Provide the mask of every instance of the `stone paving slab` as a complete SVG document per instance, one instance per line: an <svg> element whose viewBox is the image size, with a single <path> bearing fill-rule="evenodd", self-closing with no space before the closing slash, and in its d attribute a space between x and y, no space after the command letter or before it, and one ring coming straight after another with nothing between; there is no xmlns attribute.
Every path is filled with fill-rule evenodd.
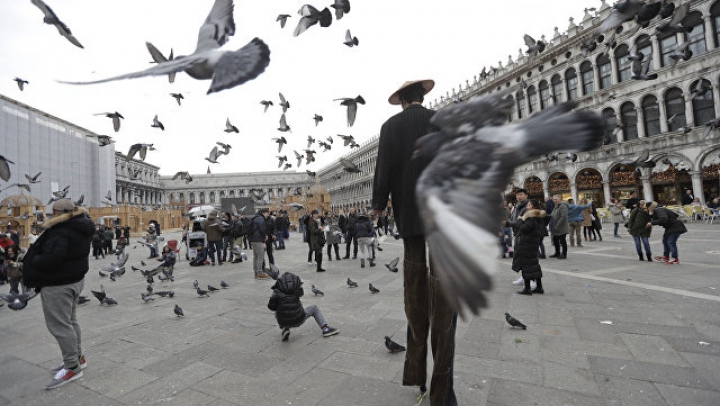
<svg viewBox="0 0 720 406"><path fill-rule="evenodd" d="M95 271L115 259L91 260L91 270L86 277L85 292L103 286L120 304L113 307L100 306L94 301L77 309L83 333L83 347L90 364L82 379L51 392L44 389L61 357L55 341L46 330L38 300L19 313L0 307L0 395L0 406L51 405L55 406L88 405L133 406L160 403L206 406L259 405L415 405L417 388L401 387L404 354L389 354L382 343L385 334L405 345L405 324L401 274L388 273L382 263L402 254L402 241L386 240L376 268L360 268L359 259L325 262L326 273L318 274L306 262L307 247L293 234L287 250L274 252L279 269L295 272L303 279L306 293L302 304L319 306L330 324L340 329L340 335L324 338L312 319L292 330L290 340L282 343L273 313L266 308L272 282L253 280L250 262L191 269L183 258L175 267L175 283L154 283L155 289L173 289L177 295L145 304L139 298L148 283L132 270L112 283ZM631 238L611 239L570 248L568 261L542 260L546 295L517 296L509 260L500 260L492 291L488 293L489 308L458 322L454 382L460 405L704 405L720 398L720 278L715 266L720 257L716 252L718 227L693 223L680 241L681 266L637 261ZM191 285L196 278L203 287L225 280L231 287L199 299ZM503 319L506 311L528 325L528 331L510 329ZM130 251L129 264L138 264L148 253L140 247ZM185 309L186 317L178 318L171 311L176 303ZM326 292L325 297L315 297L310 291L311 283ZM348 276L360 284L358 289L348 289L345 283ZM382 290L374 296L366 289L369 282ZM428 353L428 373L433 365ZM613 326L599 323L611 319Z"/></svg>

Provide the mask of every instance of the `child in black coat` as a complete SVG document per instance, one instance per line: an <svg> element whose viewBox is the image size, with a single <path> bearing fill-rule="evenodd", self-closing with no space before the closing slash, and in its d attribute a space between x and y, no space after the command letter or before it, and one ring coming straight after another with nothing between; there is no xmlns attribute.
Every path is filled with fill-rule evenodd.
<svg viewBox="0 0 720 406"><path fill-rule="evenodd" d="M320 310L317 306L313 305L303 308L300 299L304 293L302 286L302 282L298 276L290 272L286 272L280 276L272 287L273 293L268 304L269 309L276 312L276 318L279 325L282 330L281 337L282 341L287 341L289 337L291 327L300 327L310 315L315 318L316 323L321 327L323 336L326 337L340 333L337 329L330 327L325 320Z"/></svg>

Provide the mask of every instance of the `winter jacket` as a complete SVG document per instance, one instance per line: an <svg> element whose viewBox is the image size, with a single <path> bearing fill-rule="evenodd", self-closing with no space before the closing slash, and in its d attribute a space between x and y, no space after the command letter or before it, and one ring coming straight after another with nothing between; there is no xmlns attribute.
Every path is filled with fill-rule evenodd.
<svg viewBox="0 0 720 406"><path fill-rule="evenodd" d="M289 228L289 219L285 216L283 215L276 218L275 225L277 232L285 233Z"/></svg>
<svg viewBox="0 0 720 406"><path fill-rule="evenodd" d="M359 217L357 213L353 214L355 215L348 214L347 217L347 233L351 235L356 235L357 224L359 220Z"/></svg>
<svg viewBox="0 0 720 406"><path fill-rule="evenodd" d="M568 222L572 223L573 222L581 222L585 219L582 213L583 210L591 207L591 204L581 205L569 204L567 205L568 213Z"/></svg>
<svg viewBox="0 0 720 406"><path fill-rule="evenodd" d="M328 228L325 234L326 243L329 245L339 244L341 242L341 238L339 234L341 232L337 224L337 217L325 217L325 223Z"/></svg>
<svg viewBox="0 0 720 406"><path fill-rule="evenodd" d="M273 292L268 304L270 310L275 311L276 319L280 327L284 328L297 327L301 326L307 318L305 311L300 300L304 293L302 286L302 282L298 276L292 273L286 272L280 276L272 288Z"/></svg>
<svg viewBox="0 0 720 406"><path fill-rule="evenodd" d="M246 216L244 216L240 218L240 222L242 223L243 230L243 234L248 236L251 235L251 219Z"/></svg>
<svg viewBox="0 0 720 406"><path fill-rule="evenodd" d="M265 218L262 214L258 213L250 219L249 229L249 237L251 242L265 242L265 239L268 235L268 231L267 222Z"/></svg>
<svg viewBox="0 0 720 406"><path fill-rule="evenodd" d="M527 212L517 220L517 242L514 248L514 252L512 264L512 269L517 272L522 271L522 275L524 279L537 279L543 277L538 258L538 251L543 235L543 230L545 226L545 218L546 212L543 210L533 209L525 211Z"/></svg>
<svg viewBox="0 0 720 406"><path fill-rule="evenodd" d="M671 212L664 207L656 207L652 216L652 225L659 225L665 228L665 232L662 238L666 238L670 235L676 233L682 234L687 232L687 229L682 221L678 220L677 214Z"/></svg>
<svg viewBox="0 0 720 406"><path fill-rule="evenodd" d="M347 233L347 220L346 216L340 214L338 222L338 226L341 230L343 234Z"/></svg>
<svg viewBox="0 0 720 406"><path fill-rule="evenodd" d="M106 243L112 241L114 237L114 233L111 229L107 228L109 229L105 229L103 233L104 233L104 239Z"/></svg>
<svg viewBox="0 0 720 406"><path fill-rule="evenodd" d="M593 226L592 211L592 207L587 208L581 211L583 217L582 222L582 226L585 227L589 227Z"/></svg>
<svg viewBox="0 0 720 406"><path fill-rule="evenodd" d="M66 213L56 216L45 223L45 230L34 244L26 252L24 260L23 274L25 285L30 288L41 288L45 286L54 286L65 285L77 282L83 279L89 268L88 256L90 252L90 240L95 228L86 209L79 207L70 213Z"/></svg>
<svg viewBox="0 0 720 406"><path fill-rule="evenodd" d="M514 221L523 216L527 209L526 206L529 200L525 199L527 200L525 200L521 202L517 202L510 215L510 221Z"/></svg>
<svg viewBox="0 0 720 406"><path fill-rule="evenodd" d="M358 238L369 237L374 237L374 229L373 224L366 215L359 216L356 228L356 235Z"/></svg>
<svg viewBox="0 0 720 406"><path fill-rule="evenodd" d="M319 222L315 220L311 217L307 221L308 230L308 234L310 241L310 249L313 250L321 249L325 245L325 240L324 231L320 227Z"/></svg>
<svg viewBox="0 0 720 406"><path fill-rule="evenodd" d="M625 218L623 214L623 208L618 205L614 203L609 203L608 208L611 214L611 222L614 223L623 223L625 222Z"/></svg>
<svg viewBox="0 0 720 406"><path fill-rule="evenodd" d="M629 233L633 236L642 237L650 237L652 228L647 226L648 223L651 222L652 218L647 211L643 210L637 207L631 211L627 225Z"/></svg>
<svg viewBox="0 0 720 406"><path fill-rule="evenodd" d="M430 162L430 158L412 158L416 141L424 135L435 130L430 124L430 120L435 112L417 104L413 104L387 120L381 127L373 183L372 208L378 210L385 210L390 197L392 195L392 205L399 234L404 237L424 235L423 227L418 209L415 188L420 175Z"/></svg>
<svg viewBox="0 0 720 406"><path fill-rule="evenodd" d="M217 216L215 213L210 213L207 218L203 225L203 230L206 234L207 242L222 241L222 235L225 229L221 224L221 220Z"/></svg>
<svg viewBox="0 0 720 406"><path fill-rule="evenodd" d="M564 235L568 234L569 230L568 205L565 202L561 202L555 206L551 214L550 231L551 235L556 236Z"/></svg>
<svg viewBox="0 0 720 406"><path fill-rule="evenodd" d="M15 263L15 265L10 265L4 262L0 262L3 272L7 278L12 279L18 279L22 277L22 273L24 257L24 253L18 253L17 257L11 259L6 254L5 260L9 260Z"/></svg>

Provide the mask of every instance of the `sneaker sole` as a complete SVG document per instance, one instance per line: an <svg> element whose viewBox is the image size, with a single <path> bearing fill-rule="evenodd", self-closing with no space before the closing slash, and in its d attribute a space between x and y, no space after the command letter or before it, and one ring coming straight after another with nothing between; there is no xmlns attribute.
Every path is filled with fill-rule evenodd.
<svg viewBox="0 0 720 406"><path fill-rule="evenodd" d="M339 330L336 330L336 331L329 333L323 333L323 337L327 337L338 334L339 332Z"/></svg>
<svg viewBox="0 0 720 406"><path fill-rule="evenodd" d="M73 377L67 380L62 381L62 380L55 382L55 381L51 384L46 386L45 389L48 390L55 389L63 386L70 382L71 382L82 377L83 377L83 373L81 369L81 372Z"/></svg>

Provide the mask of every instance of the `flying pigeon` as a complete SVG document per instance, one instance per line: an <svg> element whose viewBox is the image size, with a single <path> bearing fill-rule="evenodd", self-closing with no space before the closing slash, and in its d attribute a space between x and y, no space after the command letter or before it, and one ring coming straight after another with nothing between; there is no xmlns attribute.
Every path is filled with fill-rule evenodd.
<svg viewBox="0 0 720 406"><path fill-rule="evenodd" d="M317 127L320 121L321 122L323 121L323 117L317 114L314 114L314 118L315 124Z"/></svg>
<svg viewBox="0 0 720 406"><path fill-rule="evenodd" d="M397 264L398 266L399 260L401 258L397 257L391 261L387 263L385 263L385 265L391 273L392 272L397 273L398 271Z"/></svg>
<svg viewBox="0 0 720 406"><path fill-rule="evenodd" d="M114 143L114 142L110 136L104 135L97 135L98 143L100 147L103 147L111 144Z"/></svg>
<svg viewBox="0 0 720 406"><path fill-rule="evenodd" d="M127 161L131 161L137 152L139 153L141 160L144 161L146 157L147 150L153 151L157 150L153 146L153 144L145 144L139 143L137 144L133 144L130 149L127 156Z"/></svg>
<svg viewBox="0 0 720 406"><path fill-rule="evenodd" d="M343 170L347 172L354 173L360 173L362 172L357 165L356 165L351 161L345 158L340 158L340 162L343 167Z"/></svg>
<svg viewBox="0 0 720 406"><path fill-rule="evenodd" d="M80 42L73 36L71 31L68 26L63 23L57 16L50 7L45 4L42 0L32 0L30 1L42 11L44 15L43 22L46 24L55 26L59 33L61 35L74 45L80 48L84 48L83 47Z"/></svg>
<svg viewBox="0 0 720 406"><path fill-rule="evenodd" d="M505 318L507 323L512 326L513 330L516 327L522 328L523 330L527 329L525 325L518 320L516 319L508 313L505 313Z"/></svg>
<svg viewBox="0 0 720 406"><path fill-rule="evenodd" d="M137 169L131 173L130 179L133 180L139 180L141 177L140 172L141 174L141 169Z"/></svg>
<svg viewBox="0 0 720 406"><path fill-rule="evenodd" d="M14 164L16 163L8 159L1 155L0 156L0 179L4 180L6 182L11 179L10 178L10 165L7 164Z"/></svg>
<svg viewBox="0 0 720 406"><path fill-rule="evenodd" d="M292 211L298 211L304 208L304 204L303 206L302 204L293 202L288 205L294 210Z"/></svg>
<svg viewBox="0 0 720 406"><path fill-rule="evenodd" d="M632 74L631 78L635 80L644 80L644 81L657 79L658 75L657 73L648 73L650 63L652 62L652 58L648 58L644 61L638 60L633 61L631 66Z"/></svg>
<svg viewBox="0 0 720 406"><path fill-rule="evenodd" d="M716 128L720 127L720 119L715 119L711 120L705 124L705 128L703 132L703 137L702 135L703 140L709 136Z"/></svg>
<svg viewBox="0 0 720 406"><path fill-rule="evenodd" d="M279 119L280 126L278 129L278 131L285 132L291 132L291 129L289 125L287 125L286 117L284 113L281 116L280 121Z"/></svg>
<svg viewBox="0 0 720 406"><path fill-rule="evenodd" d="M10 184L6 187L2 189L3 191L10 188L15 187L16 187L27 190L29 192L31 192L31 189L29 184L15 183L11 183L13 184Z"/></svg>
<svg viewBox="0 0 720 406"><path fill-rule="evenodd" d="M224 132L228 133L232 132L239 133L239 132L238 128L230 123L229 118L227 118Z"/></svg>
<svg viewBox="0 0 720 406"><path fill-rule="evenodd" d="M354 281L349 278L348 277L346 284L351 288L357 288L358 286L357 282Z"/></svg>
<svg viewBox="0 0 720 406"><path fill-rule="evenodd" d="M375 293L379 293L380 291L379 289L375 288L372 284L371 282L369 285L369 288L370 292L374 294Z"/></svg>
<svg viewBox="0 0 720 406"><path fill-rule="evenodd" d="M416 199L440 283L451 306L459 312L463 303L475 314L479 308L488 305L483 291L492 288L490 275L496 270L492 258L496 257L496 219L503 216L494 199L502 194L515 167L530 161L540 155L563 149L569 152L590 150L596 148L605 133L605 124L600 115L587 111L570 112L577 105L570 103L563 103L548 108L521 122L502 125L513 106L513 100L505 92L495 92L485 96L471 98L463 103L452 105L440 110L432 118L430 123L440 130L426 135L416 141L415 159L432 159L420 176L416 185Z"/></svg>
<svg viewBox="0 0 720 406"><path fill-rule="evenodd" d="M209 156L204 159L212 163L218 163L217 160L217 159L220 155L218 152L218 147L216 146L215 145L211 151L210 150Z"/></svg>
<svg viewBox="0 0 720 406"><path fill-rule="evenodd" d="M20 91L23 91L24 89L24 85L30 83L26 80L24 80L20 78L17 77L13 79L15 80L17 84Z"/></svg>
<svg viewBox="0 0 720 406"><path fill-rule="evenodd" d="M307 143L307 148L310 148L312 144L316 141L312 136L308 135L307 139L308 145Z"/></svg>
<svg viewBox="0 0 720 406"><path fill-rule="evenodd" d="M264 105L264 112L266 112L269 106L273 106L273 102L271 101L262 100L260 103L260 104Z"/></svg>
<svg viewBox="0 0 720 406"><path fill-rule="evenodd" d="M285 155L283 156L277 156L278 160L279 160L278 164L278 168L280 168L283 164L283 162L287 162L287 156Z"/></svg>
<svg viewBox="0 0 720 406"><path fill-rule="evenodd" d="M347 146L354 142L354 137L351 135L339 135L337 136L343 138L344 144L343 146Z"/></svg>
<svg viewBox="0 0 720 406"><path fill-rule="evenodd" d="M704 96L708 91L712 90L712 86L709 81L702 79L697 80L691 89L690 100L694 100L695 98Z"/></svg>
<svg viewBox="0 0 720 406"><path fill-rule="evenodd" d="M155 115L155 116L153 119L153 124L150 126L154 128L160 128L163 132L164 130L164 125L159 121L158 116L159 115Z"/></svg>
<svg viewBox="0 0 720 406"><path fill-rule="evenodd" d="M523 37L525 45L529 48L525 52L528 56L528 64L530 64L536 56L544 51L546 44L542 41L537 41L533 39L530 35L526 34Z"/></svg>
<svg viewBox="0 0 720 406"><path fill-rule="evenodd" d="M298 12L302 17L292 35L296 37L306 31L310 27L320 22L321 27L327 27L331 25L332 21L332 15L328 8L324 8L321 12L314 7L308 4L304 4Z"/></svg>
<svg viewBox="0 0 720 406"><path fill-rule="evenodd" d="M301 155L296 151L294 151L297 160L298 160L297 166L299 169L300 165L301 167L302 159L305 158L305 155Z"/></svg>
<svg viewBox="0 0 720 406"><path fill-rule="evenodd" d="M578 157L576 153L566 153L566 157L565 155L566 160L568 160L572 162L576 162L578 158Z"/></svg>
<svg viewBox="0 0 720 406"><path fill-rule="evenodd" d="M193 179L189 172L185 171L179 171L173 176L172 180L175 180L179 178L183 180L185 180L186 184L192 182Z"/></svg>
<svg viewBox="0 0 720 406"><path fill-rule="evenodd" d="M387 349L388 349L390 353L394 353L406 351L405 347L393 341L389 336L385 336L385 345Z"/></svg>
<svg viewBox="0 0 720 406"><path fill-rule="evenodd" d="M650 155L649 149L645 149L638 157L637 159L633 160L624 160L619 163L627 166L636 166L642 168L650 168L655 166L655 162L650 158L649 153Z"/></svg>
<svg viewBox="0 0 720 406"><path fill-rule="evenodd" d="M168 59L153 45L149 43L146 43L146 46L151 55L153 59L153 63L158 63L158 64L174 60L173 49L171 49ZM172 72L168 74L168 79L169 83L174 83L175 77L177 72Z"/></svg>
<svg viewBox="0 0 720 406"><path fill-rule="evenodd" d="M634 19L645 5L645 0L620 0L612 7L613 9L609 16L602 22L596 31L597 34L602 34L611 30L614 30L625 22Z"/></svg>
<svg viewBox="0 0 720 406"><path fill-rule="evenodd" d="M280 103L278 104L282 107L283 113L287 112L287 108L288 110L290 108L290 104L289 101L286 100L282 93L279 93Z"/></svg>
<svg viewBox="0 0 720 406"><path fill-rule="evenodd" d="M315 178L316 174L317 173L309 170L306 170L306 172L311 178Z"/></svg>
<svg viewBox="0 0 720 406"><path fill-rule="evenodd" d="M181 99L184 99L183 95L180 93L170 93L171 96L176 99L178 106L181 106Z"/></svg>
<svg viewBox="0 0 720 406"><path fill-rule="evenodd" d="M659 14L661 20L669 17L673 15L675 9L675 5L673 1L663 0L662 1L662 5Z"/></svg>
<svg viewBox="0 0 720 406"><path fill-rule="evenodd" d="M17 311L24 309L27 305L27 302L37 295L36 290L32 289L25 292L19 294L17 293L0 294L0 298L7 302L10 309Z"/></svg>
<svg viewBox="0 0 720 406"><path fill-rule="evenodd" d="M358 38L352 36L350 31L349 28L346 32L345 39L343 43L347 46L349 47L358 46L359 44Z"/></svg>
<svg viewBox="0 0 720 406"><path fill-rule="evenodd" d="M329 144L322 141L321 140L318 144L319 146L323 148L323 152L326 152L332 148L333 147Z"/></svg>
<svg viewBox="0 0 720 406"><path fill-rule="evenodd" d="M303 150L306 154L306 165L308 165L313 162L315 161L315 159L314 155L316 152L316 151L308 149Z"/></svg>
<svg viewBox="0 0 720 406"><path fill-rule="evenodd" d="M195 79L203 80L212 79L208 94L237 86L255 78L261 74L269 64L269 57L270 51L266 44L259 38L254 38L245 46L235 51L221 51L220 47L235 33L235 23L233 17L233 0L216 0L207 18L199 31L197 47L192 54L185 56L179 56L171 61L160 63L153 67L145 70L96 81L84 82L63 82L73 84L92 84L124 79L162 75L183 71Z"/></svg>
<svg viewBox="0 0 720 406"><path fill-rule="evenodd" d="M277 138L272 138L272 140L278 144L278 153L280 153L282 149L283 145L287 144L287 139L286 141L285 137L281 137Z"/></svg>
<svg viewBox="0 0 720 406"><path fill-rule="evenodd" d="M339 20L343 17L345 13L349 13L350 11L350 4L349 0L334 0L334 3L329 6L335 9L336 19Z"/></svg>
<svg viewBox="0 0 720 406"><path fill-rule="evenodd" d="M174 308L174 313L179 317L183 317L184 315L184 313L182 309L179 305L176 304Z"/></svg>
<svg viewBox="0 0 720 406"><path fill-rule="evenodd" d="M677 63L681 60L687 61L692 57L693 53L689 47L690 43L688 41L684 41L674 48L672 52L668 55L671 60L671 69L674 69Z"/></svg>
<svg viewBox="0 0 720 406"><path fill-rule="evenodd" d="M334 101L341 101L340 105L347 106L347 119L348 127L352 127L354 123L356 117L357 111L357 103L365 105L365 100L359 95L355 98L344 98L334 99Z"/></svg>
<svg viewBox="0 0 720 406"><path fill-rule="evenodd" d="M283 28L284 28L286 24L288 18L292 16L288 14L281 14L277 16L276 21L276 22L279 21L282 29Z"/></svg>
<svg viewBox="0 0 720 406"><path fill-rule="evenodd" d="M102 115L112 119L113 127L116 133L117 132L118 132L120 128L120 118L124 119L124 117L117 111L113 113L109 112L94 114L98 116Z"/></svg>
<svg viewBox="0 0 720 406"><path fill-rule="evenodd" d="M683 25L683 21L688 13L690 5L688 1L676 7L669 22L661 24L656 27L656 34L664 34L689 33L693 27L686 27Z"/></svg>
<svg viewBox="0 0 720 406"><path fill-rule="evenodd" d="M324 292L323 292L315 287L315 285L311 285L311 289L312 293L316 296L324 296Z"/></svg>

